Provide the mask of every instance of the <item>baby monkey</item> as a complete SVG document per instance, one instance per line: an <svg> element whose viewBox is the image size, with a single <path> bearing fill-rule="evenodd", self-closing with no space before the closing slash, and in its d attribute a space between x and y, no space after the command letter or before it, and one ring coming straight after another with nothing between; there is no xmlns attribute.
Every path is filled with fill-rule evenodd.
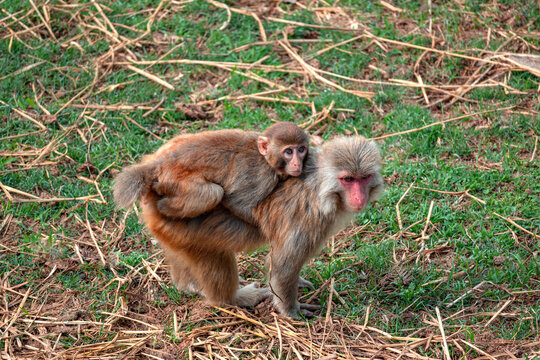
<svg viewBox="0 0 540 360"><path fill-rule="evenodd" d="M116 177L114 187L114 199L119 206L127 208L147 193L152 192L158 196L157 208L160 213L170 218L193 218L205 213L221 204L244 221L253 223L252 210L271 193L280 181L290 176L296 177L302 173L303 165L308 155L309 135L293 123L287 122L279 122L265 129L263 134L238 130L220 130L177 136L161 147L153 154L145 157L141 163L127 167Z"/></svg>

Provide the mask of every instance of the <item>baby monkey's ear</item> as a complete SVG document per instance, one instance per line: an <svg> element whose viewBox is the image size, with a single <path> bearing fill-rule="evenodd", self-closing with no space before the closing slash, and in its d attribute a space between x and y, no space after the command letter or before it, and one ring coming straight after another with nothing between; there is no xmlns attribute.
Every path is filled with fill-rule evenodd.
<svg viewBox="0 0 540 360"><path fill-rule="evenodd" d="M263 136L259 136L257 139L257 146L259 151L263 156L267 156L269 151L268 147L269 145L269 140L267 137Z"/></svg>

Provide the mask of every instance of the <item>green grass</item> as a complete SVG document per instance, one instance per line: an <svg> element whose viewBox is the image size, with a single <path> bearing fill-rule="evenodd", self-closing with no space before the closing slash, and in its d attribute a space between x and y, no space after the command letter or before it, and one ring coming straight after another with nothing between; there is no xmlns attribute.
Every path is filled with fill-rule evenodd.
<svg viewBox="0 0 540 360"><path fill-rule="evenodd" d="M401 337L423 328L438 306L444 318L461 313L444 321L446 326L461 327L464 339L538 341L540 314L540 241L495 214L508 218L538 236L540 225L540 172L537 147L540 130L538 95L539 78L527 72L512 72L495 65L487 76L507 71L494 79L520 92L506 92L502 86L478 87L463 95L470 101L443 102L440 106L426 107L420 89L387 85L364 85L326 76L346 88L375 91L373 102L333 89L316 80L288 72L265 72L255 67L248 71L292 89L275 97L312 102L318 112L334 103L329 119L313 128L326 138L355 131L370 138L421 127L437 121L466 114L470 117L379 141L385 160L386 192L381 201L355 218L362 231L349 237L337 237L333 254L328 247L304 269L304 275L318 287L335 276L335 289L346 305L334 299L331 315L362 324L369 306L369 324ZM118 297L160 309L173 343L177 340L170 317L175 306L197 303L201 298L176 291L163 265L157 269L161 284L150 271L162 259L136 214L117 210L110 196L115 172L157 149L163 143L128 120L127 116L166 141L179 133L226 128L263 129L277 119L302 123L313 114L310 106L270 102L225 100L203 107L212 117L207 121L190 118L174 105L272 90L269 86L241 75L242 69L226 70L207 66L168 64L139 66L176 86L173 92L119 65L108 67L109 57L96 66L96 62L116 43L94 28L93 15L103 21L90 1L76 10L51 1L50 24L59 41L54 41L44 25L11 41L7 30L0 29L0 183L41 198L73 198L96 194L95 179L107 203L75 201L18 203L0 192L0 238L0 273L9 288L20 285L35 297L53 299L66 292L70 300L61 313L77 303L96 318L119 307ZM425 1L394 2L404 11L396 15L377 2L349 1L333 2L347 9L346 14L379 37L431 48L432 40L427 34L430 17L437 49L478 56L481 49L523 53L540 44L537 36L522 35L539 32L540 14L535 2L504 2L494 9L492 2L433 3L431 18ZM178 5L164 2L164 11L151 26L151 34L115 54L125 59L131 52L140 60L183 59L253 63L266 56L265 65L295 64L278 44L257 45L232 53L238 47L262 40L255 19L234 13L225 30L218 29L227 19L227 12L201 0ZM382 47L366 37L315 56L315 67L349 77L387 82L387 76L416 82L414 64L424 51L385 43ZM129 0L100 2L122 39L133 39L142 34L156 1ZM288 26L262 18L269 40L281 39L283 29L290 39L317 38L323 42L291 44L304 59L329 46L355 36L353 32ZM463 84L479 64L464 59L427 52L417 71L426 83L436 85ZM1 17L16 13L29 28L43 23L27 2L8 0L1 2ZM98 110L71 105L143 104L151 107L163 99L161 109L143 118L144 110ZM317 24L316 12L280 3L286 14L280 18ZM405 232L400 231L395 206L410 185L447 192L467 192L486 204L465 196L412 188L398 206ZM265 275L243 260L239 265L248 277L263 282ZM63 334L58 343L64 348L94 341ZM88 218L107 265L103 266L85 222ZM445 306L484 280L485 286L449 307ZM503 316L483 327L502 304L512 299ZM330 293L327 288L315 298L326 313ZM265 250L248 255L250 260L262 266ZM41 128L15 110L23 111L44 125L45 131L32 135ZM343 28L345 18L333 14L328 23ZM425 239L421 240L431 202L433 208ZM4 20L12 31L25 30L12 20ZM427 91L432 103L442 95L436 91ZM158 34L172 39L170 43L156 43ZM511 31L524 37L507 42ZM186 332L197 323L186 317ZM43 61L40 66L18 73L27 66ZM29 199L23 195L8 191L15 199ZM492 28L490 43L486 45L487 27ZM110 92L107 87L122 84ZM11 292L5 299L17 299Z"/></svg>

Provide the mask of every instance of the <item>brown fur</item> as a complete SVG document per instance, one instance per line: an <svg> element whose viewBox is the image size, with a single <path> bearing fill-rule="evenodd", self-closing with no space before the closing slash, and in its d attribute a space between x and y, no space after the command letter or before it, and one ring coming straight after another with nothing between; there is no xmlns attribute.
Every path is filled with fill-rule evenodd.
<svg viewBox="0 0 540 360"><path fill-rule="evenodd" d="M254 132L246 132L239 130L220 130L188 135L181 135L173 139L149 156L145 157L141 164L128 167L117 176L114 187L114 197L118 205L125 208L129 207L146 192L151 190L161 197L158 201L158 210L166 216L180 218L193 218L212 209L221 203L236 215L249 222L253 222L251 210L271 192L282 178L286 177L279 161L281 148L294 144L308 146L308 135L293 123L281 122L271 126L262 134L269 139L270 152L265 159L257 150L257 140L260 135Z"/></svg>
<svg viewBox="0 0 540 360"><path fill-rule="evenodd" d="M281 313L291 316L298 316L299 312L308 313L307 307L297 301L297 291L300 270L304 263L314 256L329 236L335 234L352 216L353 210L348 206L346 190L338 180L338 175L344 171L351 175L372 176L371 181L364 190L371 200L375 200L382 190L382 178L380 174L380 155L375 145L361 137L344 137L329 141L322 148L319 155L314 154L307 160L304 174L297 178L290 178L283 182L263 201L254 207L252 215L257 227L244 222L224 207L220 205L205 214L192 218L173 218L163 215L159 209L159 197L152 189L144 194L142 203L143 217L148 227L161 243L170 262L174 281L180 288L196 290L205 296L210 303L217 304L229 303L250 306L255 304L268 294L268 290L251 286L238 290L238 277L234 254L239 251L253 248L265 242L270 243L272 249L269 257L270 283L274 296L274 304Z"/></svg>
<svg viewBox="0 0 540 360"><path fill-rule="evenodd" d="M294 123L286 122L279 122L274 124L269 127L264 131L263 135L269 138L274 140L277 144L284 145L305 144L308 139L307 133L298 130L300 129Z"/></svg>
<svg viewBox="0 0 540 360"><path fill-rule="evenodd" d="M228 303L246 306L253 306L268 294L268 290L249 286L238 290L238 277L234 252L259 246L263 241L258 229L248 224L254 222L252 212L256 205L266 198L286 175L285 165L273 159L280 158L283 149L292 145L308 147L308 135L293 123L277 123L262 134L270 149L266 157L259 154L258 145L259 134L237 130L212 131L189 135L181 135L171 140L151 155L145 157L141 164L128 167L117 176L114 187L114 199L122 207L130 207L137 199L142 199L143 217L148 227L161 243L170 266L173 279L179 288L204 294L211 303L219 304ZM199 232L202 227L206 230L204 236Z"/></svg>

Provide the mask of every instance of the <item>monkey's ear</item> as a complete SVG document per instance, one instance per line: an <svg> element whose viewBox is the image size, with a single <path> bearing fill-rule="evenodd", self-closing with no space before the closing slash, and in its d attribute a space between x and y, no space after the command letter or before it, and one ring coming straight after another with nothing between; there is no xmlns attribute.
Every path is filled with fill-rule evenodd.
<svg viewBox="0 0 540 360"><path fill-rule="evenodd" d="M269 145L269 140L267 137L263 136L259 136L257 139L257 146L259 151L263 156L267 156L269 151L268 147Z"/></svg>
<svg viewBox="0 0 540 360"><path fill-rule="evenodd" d="M317 135L311 135L310 138L311 142L313 145L314 146L319 146L323 144L324 142L323 138Z"/></svg>

